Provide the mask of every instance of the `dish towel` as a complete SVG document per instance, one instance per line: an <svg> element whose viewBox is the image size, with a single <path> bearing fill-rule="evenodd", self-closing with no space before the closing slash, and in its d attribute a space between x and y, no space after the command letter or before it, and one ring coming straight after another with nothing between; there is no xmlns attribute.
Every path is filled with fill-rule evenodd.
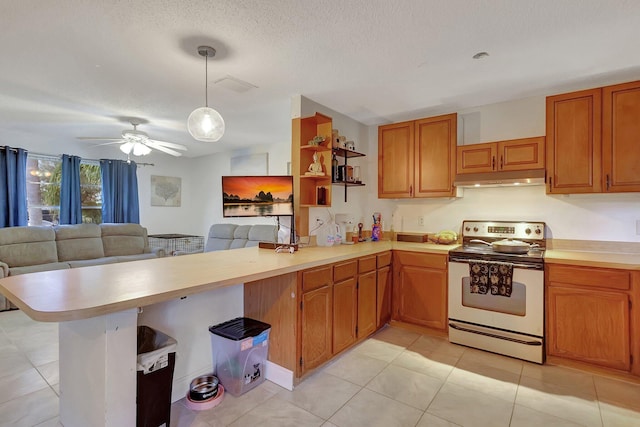
<svg viewBox="0 0 640 427"><path fill-rule="evenodd" d="M469 261L470 287L470 292L473 293L483 294L487 294L489 287L489 267L490 263L483 261Z"/></svg>
<svg viewBox="0 0 640 427"><path fill-rule="evenodd" d="M512 292L513 264L495 262L489 264L489 277L491 293L492 295L496 295L510 297Z"/></svg>

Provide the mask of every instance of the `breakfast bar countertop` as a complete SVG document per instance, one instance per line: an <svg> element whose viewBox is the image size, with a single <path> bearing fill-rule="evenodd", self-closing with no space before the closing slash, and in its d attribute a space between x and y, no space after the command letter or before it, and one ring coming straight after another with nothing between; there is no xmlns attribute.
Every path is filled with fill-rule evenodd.
<svg viewBox="0 0 640 427"><path fill-rule="evenodd" d="M272 277L305 269L377 253L393 249L446 254L454 245L381 241L329 247L303 247L293 255L286 252L276 253L272 250L255 247L170 257L80 268L33 273L0 279L0 291L36 321L55 322L83 319L149 305L214 289Z"/></svg>

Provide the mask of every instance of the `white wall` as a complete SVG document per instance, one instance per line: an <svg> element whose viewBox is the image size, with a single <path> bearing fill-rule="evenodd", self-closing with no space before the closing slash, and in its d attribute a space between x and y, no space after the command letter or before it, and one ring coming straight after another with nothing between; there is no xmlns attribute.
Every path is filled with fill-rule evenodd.
<svg viewBox="0 0 640 427"><path fill-rule="evenodd" d="M268 153L268 167L269 175L287 175L287 164L291 158L291 146L289 141L263 146L255 147L251 149L230 151L197 158L192 160L190 164L190 173L193 177L192 185L189 189L193 200L191 208L195 214L193 221L190 225L194 234L206 236L211 225L215 223L260 224L276 224L276 219L271 217L259 218L222 218L222 199L221 176L230 174L230 158L237 156L242 156L250 154ZM290 220L281 217L281 225L290 227Z"/></svg>

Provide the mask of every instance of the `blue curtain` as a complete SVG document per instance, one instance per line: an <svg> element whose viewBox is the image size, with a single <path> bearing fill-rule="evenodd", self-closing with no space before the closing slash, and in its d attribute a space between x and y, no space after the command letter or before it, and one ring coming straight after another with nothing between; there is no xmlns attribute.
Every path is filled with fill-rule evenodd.
<svg viewBox="0 0 640 427"><path fill-rule="evenodd" d="M102 221L105 223L139 223L139 206L137 176L137 164L133 161L127 161L100 159L102 186Z"/></svg>
<svg viewBox="0 0 640 427"><path fill-rule="evenodd" d="M28 224L27 198L26 191L26 174L27 152L25 149L6 147L0 147L0 227L25 226Z"/></svg>
<svg viewBox="0 0 640 427"><path fill-rule="evenodd" d="M76 156L71 156L63 154L62 158L60 202L60 211L59 224L78 224L82 223L81 198L80 168L81 157Z"/></svg>

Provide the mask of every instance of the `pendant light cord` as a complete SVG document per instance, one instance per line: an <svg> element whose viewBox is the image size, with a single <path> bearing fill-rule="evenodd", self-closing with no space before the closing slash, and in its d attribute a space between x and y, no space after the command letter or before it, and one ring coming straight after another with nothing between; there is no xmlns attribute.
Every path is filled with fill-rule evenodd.
<svg viewBox="0 0 640 427"><path fill-rule="evenodd" d="M208 52L205 56L205 107L208 107Z"/></svg>

